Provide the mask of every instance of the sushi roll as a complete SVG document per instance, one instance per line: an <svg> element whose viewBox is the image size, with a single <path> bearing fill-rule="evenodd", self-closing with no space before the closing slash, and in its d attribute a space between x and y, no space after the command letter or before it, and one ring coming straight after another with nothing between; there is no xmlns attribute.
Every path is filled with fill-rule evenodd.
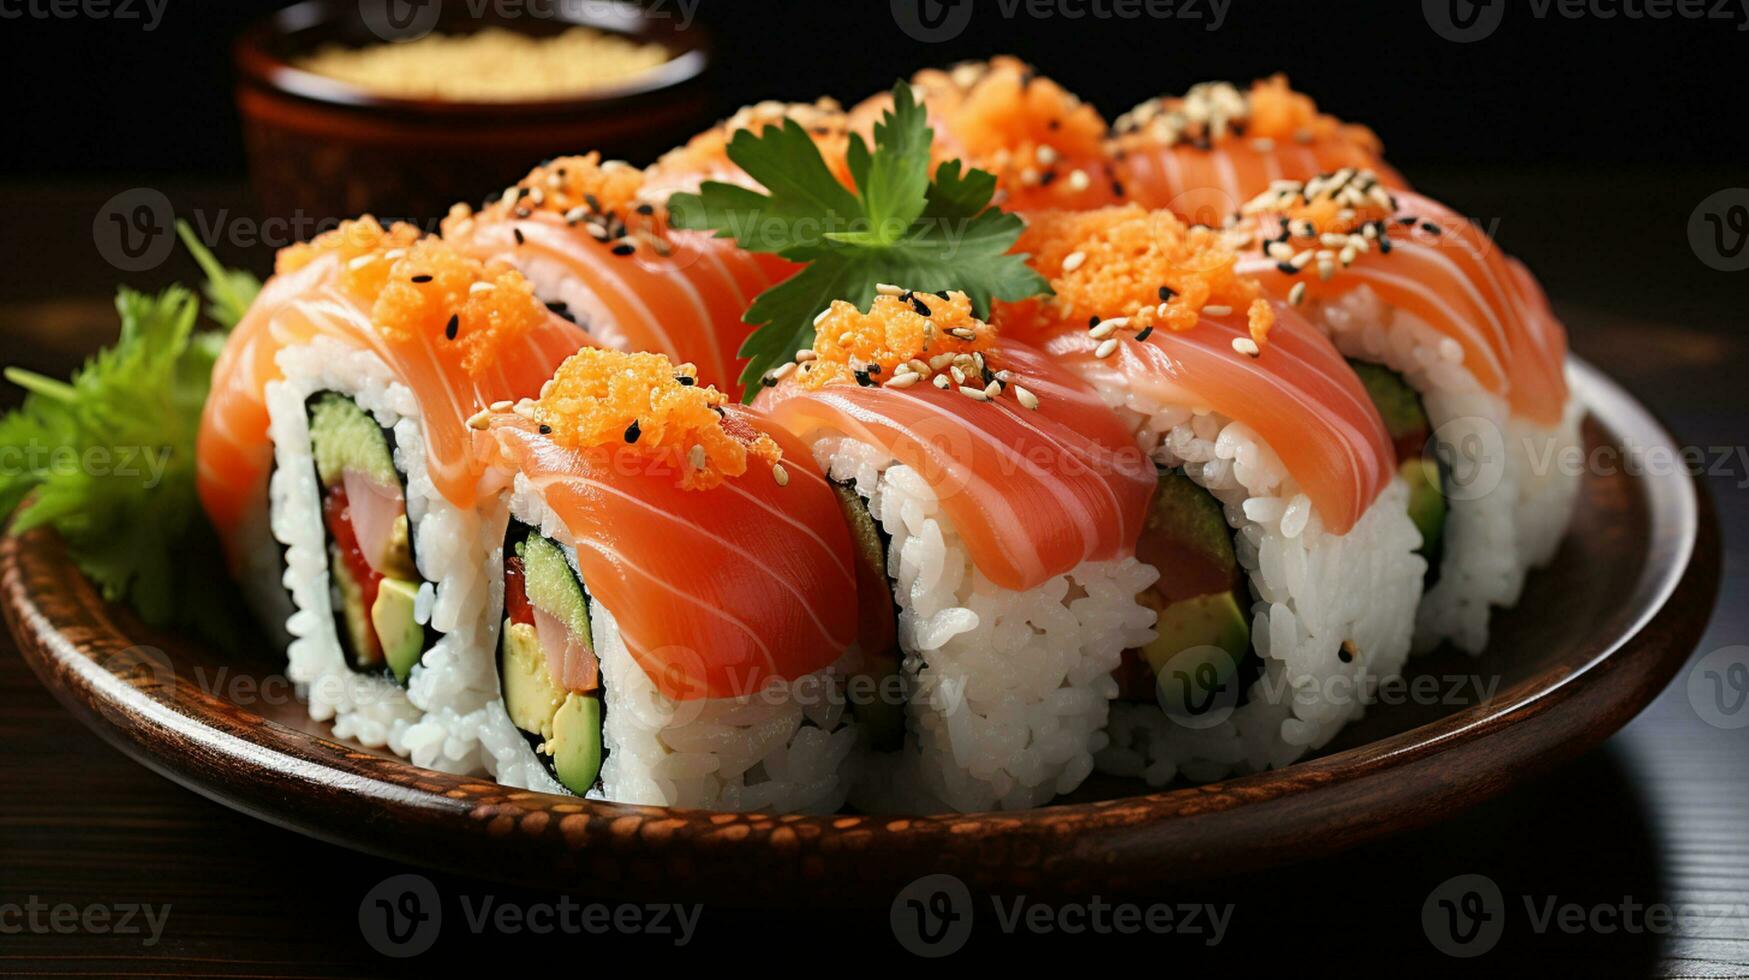
<svg viewBox="0 0 1749 980"><path fill-rule="evenodd" d="M1277 75L1243 89L1225 81L1196 85L1181 97L1160 97L1143 102L1115 120L1108 149L1114 171L1129 200L1149 209L1168 209L1191 222L1217 226L1238 207L1280 180L1305 180L1346 167L1371 169L1388 187L1407 187L1403 179L1383 163L1381 141L1366 127L1341 121L1320 112L1311 98L1292 89L1285 76Z"/></svg>
<svg viewBox="0 0 1749 980"><path fill-rule="evenodd" d="M954 160L997 176L996 205L1011 210L1046 208L1079 209L1107 205L1123 197L1125 190L1108 165L1104 145L1108 124L1094 107L1016 58L1003 56L984 61L968 61L944 70L930 69L919 72L910 80L915 95L929 112L935 163ZM893 103L890 94L882 93L851 109L850 129L868 138Z"/></svg>
<svg viewBox="0 0 1749 980"><path fill-rule="evenodd" d="M1362 711L1369 686L1399 673L1407 657L1426 563L1417 551L1422 539L1409 515L1411 488L1399 475L1385 426L1353 371L1323 335L1284 304L1267 299L1258 283L1235 273L1238 257L1216 230L1187 227L1170 214L1131 206L1079 213L1034 213L1017 247L1051 283L1054 296L998 306L994 317L1004 334L1041 344L1047 356L1092 384L1151 458L1149 477L1158 485L1147 520L1132 543L1138 558L1159 570L1159 580L1143 595L1155 634L1126 650L1100 769L1159 785L1179 777L1200 781L1285 765L1322 746Z"/></svg>
<svg viewBox="0 0 1749 980"><path fill-rule="evenodd" d="M797 440L711 387L695 383L695 368L663 356L587 349L566 361L539 395L489 417L478 442L508 505L508 522L496 526L503 548L503 620L493 663L502 695L479 718L489 766L501 783L623 802L721 809L831 812L844 802L854 771L858 737L833 668L857 640L853 549L833 492Z"/></svg>
<svg viewBox="0 0 1749 980"><path fill-rule="evenodd" d="M1428 525L1430 579L1417 630L1418 647L1431 648L1445 641L1474 654L1486 646L1491 608L1515 605L1529 569L1550 561L1570 522L1579 484L1577 472L1554 463L1580 447L1581 406L1572 399L1565 377L1566 337L1532 276L1469 220L1436 202L1408 191L1391 191L1369 171L1345 170L1303 183L1283 183L1245 205L1243 272L1256 276L1273 295L1291 299L1355 364L1384 415L1410 478L1441 486L1447 506L1442 525Z"/></svg>
<svg viewBox="0 0 1749 980"><path fill-rule="evenodd" d="M770 100L747 106L663 156L646 169L639 195L643 201L662 208L673 193L696 193L705 181L715 181L758 189L758 184L728 157L728 146L737 133L745 132L758 133L793 122L812 139L832 174L848 186L852 182L848 166L849 126L848 116L837 101L824 97L812 103L786 103Z"/></svg>
<svg viewBox="0 0 1749 980"><path fill-rule="evenodd" d="M1074 790L1093 769L1122 651L1146 641L1155 616L1136 600L1156 576L1131 555L1155 482L1153 467L1133 447L1128 433L1094 393L1030 347L999 342L963 293L915 293L885 286L867 311L836 301L818 317L815 344L773 375L756 404L800 438L840 491L865 574L864 609L893 608L890 647L866 641L850 678L866 690L897 691L900 704L882 699L874 716L853 700L869 730L869 772L852 799L863 810L920 812L1025 808Z"/></svg>
<svg viewBox="0 0 1749 980"><path fill-rule="evenodd" d="M667 229L664 209L643 199L644 173L628 164L588 155L550 160L476 210L460 203L442 223L444 239L471 257L507 262L533 282L536 294L551 310L581 326L596 344L616 350L657 352L697 363L701 380L738 395L743 360L737 350L751 329L740 320L755 294L794 271L792 265L774 256L752 254L704 235Z"/></svg>
<svg viewBox="0 0 1749 980"><path fill-rule="evenodd" d="M478 768L468 741L453 739L442 717L474 711L491 696L491 677L468 670L468 651L491 643L495 628L485 561L498 544L488 536L494 502L479 495L467 419L488 405L537 390L547 372L584 341L576 327L544 310L519 274L480 265L405 225L384 229L367 217L280 253L272 303L252 312L232 335L217 367L199 444L201 493L221 530L237 550L260 549L263 526L277 543L264 549L278 567L254 570L289 593L287 675L304 692L312 718L333 720L335 735L409 755L419 764L461 772Z"/></svg>

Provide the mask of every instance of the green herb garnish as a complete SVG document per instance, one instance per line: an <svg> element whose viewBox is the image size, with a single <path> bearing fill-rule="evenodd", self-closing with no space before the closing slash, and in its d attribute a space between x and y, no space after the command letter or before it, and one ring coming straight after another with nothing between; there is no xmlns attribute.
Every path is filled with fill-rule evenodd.
<svg viewBox="0 0 1749 980"><path fill-rule="evenodd" d="M834 300L845 300L867 310L882 282L920 291L959 290L968 294L976 315L987 318L992 300L1017 300L1050 292L1047 281L1025 263L1026 256L1009 253L1025 227L1019 217L990 206L997 182L987 171L963 170L958 160L941 163L932 180L929 171L933 133L908 84L901 82L892 90L893 106L875 127L872 153L859 135L852 136L846 160L857 190L846 189L833 175L807 132L792 119L758 134L741 130L729 141L727 156L769 193L713 181L704 183L698 194L675 194L669 200L670 222L676 228L709 229L750 251L774 253L806 266L800 273L760 294L742 319L758 327L739 352L750 361L741 378L751 400L759 379L814 343L813 319Z"/></svg>
<svg viewBox="0 0 1749 980"><path fill-rule="evenodd" d="M121 333L114 345L94 355L65 382L17 368L6 368L4 377L28 392L21 407L0 419L0 519L16 511L13 534L48 526L65 540L74 561L109 601L127 601L151 625L190 624L213 638L227 636L233 627L228 603L214 601L211 589L224 570L195 490L195 440L224 331L196 329L201 303L188 288L173 285L155 296L122 287L115 298ZM251 275L224 269L182 228L184 239L208 275L209 316L229 327L260 289Z"/></svg>

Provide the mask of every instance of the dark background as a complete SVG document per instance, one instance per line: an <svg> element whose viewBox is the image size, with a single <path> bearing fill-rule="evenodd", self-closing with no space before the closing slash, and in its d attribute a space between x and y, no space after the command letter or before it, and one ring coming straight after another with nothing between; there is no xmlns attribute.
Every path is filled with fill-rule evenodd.
<svg viewBox="0 0 1749 980"><path fill-rule="evenodd" d="M696 15L719 37L723 65L714 82L722 111L763 98L799 99L827 93L849 104L922 67L1009 51L1031 61L1113 117L1145 97L1215 78L1244 80L1283 70L1333 112L1374 125L1401 167L1502 163L1593 169L1622 164L1742 165L1749 158L1743 99L1746 38L1735 23L1715 20L1537 19L1526 0L1493 0L1510 7L1499 30L1476 44L1451 44L1430 29L1419 0L1233 0L1221 30L1206 31L1206 21L1097 18L1036 20L1020 5L1011 19L996 0L977 0L970 28L948 43L921 45L899 30L886 0L701 0ZM0 77L8 94L8 139L0 142L0 165L9 175L240 175L243 163L232 99L228 40L249 20L286 4L272 0L167 0L159 27L144 33L137 21L0 19ZM1068 0L1089 9L1112 0ZM33 1L7 0L1 10Z"/></svg>
<svg viewBox="0 0 1749 980"><path fill-rule="evenodd" d="M1734 21L1534 18L1527 0L1512 0L1500 30L1476 44L1450 43L1430 28L1419 1L1235 0L1219 32L1193 21L1005 18L994 0L979 0L972 28L950 43L922 44L900 31L887 0L704 0L698 14L718 35L717 116L755 99L860 98L921 67L1011 51L1114 116L1142 98L1217 77L1242 80L1284 69L1327 110L1377 129L1393 162L1418 186L1484 222L1544 280L1570 330L1573 347L1650 404L1688 445L1740 448L1746 427L1745 275L1711 270L1690 245L1686 226L1699 203L1719 190L1749 185L1749 115L1743 96L1749 37ZM1240 904L1234 934L1215 950L1171 937L1005 937L983 929L962 954L937 964L964 975L1015 955L1028 970L1218 971L1233 976L1298 973L1749 976L1749 729L1716 730L1697 718L1680 676L1658 702L1600 749L1530 786L1438 825L1313 864L1175 890L1156 899ZM173 902L176 911L161 947L81 936L0 936L0 974L373 975L438 971L480 958L504 974L547 961L569 970L616 968L624 956L671 956L659 943L610 938L448 935L430 955L399 963L382 959L361 940L355 915L361 895L401 868L282 831L199 798L121 757L59 709L0 636L0 900ZM244 163L232 101L228 39L271 0L169 0L161 26L144 34L137 22L0 18L0 79L7 94L0 174L0 360L61 374L115 329L105 306L118 278L146 288L194 275L181 255L152 272L124 278L96 254L91 219L112 193L139 186L165 189L180 208L247 208ZM1421 903L1441 881L1468 872L1489 875L1511 896L1558 896L1562 902L1723 903L1735 910L1678 935L1512 932L1488 958L1458 962L1434 952L1420 926ZM690 954L708 970L743 959L790 972L860 970L877 961L912 970L879 908L859 914L710 909ZM1740 463L1703 481L1718 506L1726 540L1724 602L1696 655L1749 641L1749 476ZM444 896L493 894L521 903L552 900L434 874ZM265 269L270 255L220 246L225 259ZM30 1L0 0L0 14Z"/></svg>

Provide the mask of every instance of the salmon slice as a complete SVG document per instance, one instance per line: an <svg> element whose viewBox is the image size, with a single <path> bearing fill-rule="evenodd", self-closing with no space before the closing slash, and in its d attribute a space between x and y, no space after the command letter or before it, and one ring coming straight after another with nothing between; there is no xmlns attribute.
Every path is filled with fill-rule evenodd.
<svg viewBox="0 0 1749 980"><path fill-rule="evenodd" d="M998 306L994 320L1006 336L1037 344L1058 364L1102 387L1136 393L1150 404L1212 411L1247 425L1273 449L1317 509L1326 528L1342 534L1354 525L1391 481L1397 465L1388 432L1360 382L1330 340L1283 302L1266 300L1257 282L1240 274L1238 257L1214 230L1189 228L1167 212L1148 212L1134 205L1084 213L1046 212L1028 215L1028 230L1016 246L1052 284L1054 297Z"/></svg>
<svg viewBox="0 0 1749 980"><path fill-rule="evenodd" d="M793 680L831 666L856 640L858 613L852 545L835 493L800 441L753 410L719 402L710 426L720 425L707 462L700 435L684 431L672 415L660 422L651 406L673 402L672 390L650 397L659 382L638 384L644 438L628 444L616 420L607 440L580 440L561 418L573 411L599 422L601 409L563 389L534 406L494 416L475 440L501 486L520 475L564 528L563 543L574 547L581 579L590 596L610 611L633 658L666 696L682 701L752 695L769 679ZM755 443L738 470L715 472L717 453L730 442ZM688 442L701 459L689 459ZM688 483L706 471L711 479Z"/></svg>
<svg viewBox="0 0 1749 980"><path fill-rule="evenodd" d="M526 274L541 299L585 329L597 344L619 350L657 352L696 364L702 381L736 395L745 362L738 350L753 329L740 319L757 294L794 272L795 265L774 256L752 254L704 233L666 230L662 210L638 198L644 184L641 173L624 165L614 167L593 155L560 159L541 166L480 213L459 204L444 223L445 239L470 256L503 261Z"/></svg>
<svg viewBox="0 0 1749 980"><path fill-rule="evenodd" d="M1169 209L1190 222L1218 227L1240 207L1279 180L1306 180L1347 167L1372 170L1389 187L1408 187L1403 178L1383 162L1381 141L1366 127L1342 122L1319 112L1310 98L1291 89L1284 75L1258 81L1247 91L1227 83L1199 84L1183 97L1157 98L1140 104L1117 120L1108 149L1115 174L1132 201L1150 209Z"/></svg>
<svg viewBox="0 0 1749 980"><path fill-rule="evenodd" d="M281 377L275 358L279 351L326 337L378 355L417 399L430 476L438 492L459 508L475 505L482 468L472 455L466 420L491 404L536 393L556 365L588 340L574 325L540 308L523 279L509 270L490 270L403 226L385 231L368 217L281 253L280 271L232 333L218 362L197 440L197 482L203 505L228 547L236 547L243 524L265 509L274 449L269 441L265 386Z"/></svg>
<svg viewBox="0 0 1749 980"><path fill-rule="evenodd" d="M960 293L947 300L919 293L913 299L932 308L930 318L915 317L911 303L880 297L869 315L843 302L834 305L821 329L811 374L783 382L759 396L774 421L811 442L824 433L835 433L878 447L918 473L932 489L979 570L996 585L1014 591L1028 590L1087 561L1131 556L1156 482L1154 467L1136 447L1127 428L1094 392L1040 351L1016 342L992 346L993 332L980 322L977 346L947 346L948 354L980 352L1000 392L987 397L984 378L968 378L964 386L937 387L933 382L893 382L916 348L883 358L885 384L861 384L817 366L846 362L832 339L873 320L876 329L899 318L928 322L942 333L970 321L970 305Z"/></svg>
<svg viewBox="0 0 1749 980"><path fill-rule="evenodd" d="M917 73L910 82L926 110L934 133L933 166L954 158L998 177L996 204L1010 210L1050 208L1083 209L1112 203L1123 195L1102 145L1108 126L1096 109L1015 57L1002 56L983 62L965 62L945 70L929 69ZM871 139L874 126L892 106L890 93L881 93L858 104L849 114L849 129Z"/></svg>
<svg viewBox="0 0 1749 980"><path fill-rule="evenodd" d="M727 147L736 134L743 131L759 134L769 127L779 127L792 120L809 134L832 173L849 188L853 183L847 163L848 117L839 104L830 98L822 98L813 103L787 103L767 101L743 108L731 117L692 138L683 146L666 153L646 170L639 198L663 209L673 193L696 193L705 181L716 181L763 191L762 187L728 158Z"/></svg>
<svg viewBox="0 0 1749 980"><path fill-rule="evenodd" d="M1564 328L1554 316L1539 286L1522 265L1504 254L1484 230L1442 204L1408 191L1392 191L1389 207L1367 207L1346 225L1329 216L1327 206L1309 210L1304 197L1288 190L1283 198L1252 209L1261 232L1240 263L1240 272L1256 276L1273 295L1287 297L1303 282L1302 303L1336 300L1365 285L1386 304L1414 316L1460 345L1464 364L1484 389L1503 396L1516 416L1550 427L1560 421L1568 395L1564 372L1567 344ZM1339 252L1328 280L1321 277L1316 260L1297 271L1262 251L1281 236L1280 218L1291 214L1294 221L1310 217L1322 233L1363 233L1386 238L1388 245L1369 247L1343 266ZM1326 247L1297 237L1288 244L1294 251Z"/></svg>

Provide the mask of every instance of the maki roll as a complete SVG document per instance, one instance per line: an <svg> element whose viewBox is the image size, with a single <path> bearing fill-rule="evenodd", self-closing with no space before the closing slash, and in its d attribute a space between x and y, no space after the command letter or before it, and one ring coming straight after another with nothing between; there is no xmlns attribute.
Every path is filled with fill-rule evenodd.
<svg viewBox="0 0 1749 980"><path fill-rule="evenodd" d="M1235 270L1238 259L1218 231L1187 227L1170 214L1129 206L1082 213L1034 213L1018 246L1050 281L1054 296L999 306L994 317L1006 335L1037 341L1051 358L1094 386L1151 458L1149 477L1158 487L1145 524L1130 541L1140 559L1158 569L1159 580L1143 595L1154 636L1127 647L1100 768L1162 784L1178 777L1201 780L1285 765L1325 743L1363 710L1368 686L1398 674L1407 656L1425 565L1408 511L1412 489L1399 475L1384 424L1350 367L1322 333Z"/></svg>
<svg viewBox="0 0 1749 980"><path fill-rule="evenodd" d="M617 350L658 352L698 363L701 380L737 394L743 362L737 350L751 329L740 320L755 294L793 271L792 265L773 256L755 255L703 235L668 230L664 209L643 198L643 172L620 161L603 161L595 154L550 160L476 210L458 203L443 223L444 239L471 257L504 261L525 275L549 309L582 327L597 345Z"/></svg>
<svg viewBox="0 0 1749 980"><path fill-rule="evenodd" d="M411 756L421 765L466 772L478 764L465 740L451 739L442 715L472 711L490 697L490 677L468 671L468 651L492 643L491 588L481 561L497 547L488 534L494 501L479 496L467 418L488 405L536 390L549 369L583 341L580 332L535 302L528 283L508 269L488 269L404 225L385 230L367 217L280 253L272 303L252 312L233 334L217 368L199 443L201 496L235 551L260 549L263 525L279 546L264 549L282 563L266 581L280 581L291 599L287 674L305 693L312 718L334 720L335 734Z"/></svg>
<svg viewBox="0 0 1749 980"><path fill-rule="evenodd" d="M728 157L729 143L741 132L759 133L794 122L812 140L831 173L845 185L852 183L847 161L849 141L849 119L837 101L824 97L812 103L786 103L770 100L741 108L735 114L689 140L686 144L666 153L647 169L638 195L653 206L664 207L673 193L696 193L707 180L758 189L758 184Z"/></svg>
<svg viewBox="0 0 1749 980"><path fill-rule="evenodd" d="M696 379L695 368L661 356L588 349L566 360L539 396L486 418L477 441L509 510L495 531L503 545L503 617L495 655L481 658L494 668L502 696L477 716L489 769L505 784L624 802L732 810L833 811L845 801L859 739L833 668L856 641L855 577L850 539L833 492L797 440Z"/></svg>
<svg viewBox="0 0 1749 980"><path fill-rule="evenodd" d="M1285 76L1277 75L1243 89L1225 81L1196 85L1183 96L1149 99L1116 119L1108 149L1114 171L1129 200L1150 209L1168 209L1191 222L1217 226L1242 204L1280 180L1305 180L1346 167L1371 169L1387 187L1407 187L1403 179L1383 163L1381 141L1366 127L1340 121L1319 111L1311 98L1292 89Z"/></svg>
<svg viewBox="0 0 1749 980"><path fill-rule="evenodd" d="M919 72L911 79L913 93L929 113L935 164L958 159L966 168L982 169L998 178L995 204L1010 210L1044 208L1080 209L1106 205L1122 198L1126 190L1108 165L1103 143L1108 124L1095 108L1015 57L1003 56L984 61L968 61L944 70L930 69ZM849 127L867 138L892 106L891 94L882 93L851 109Z"/></svg>
<svg viewBox="0 0 1749 980"><path fill-rule="evenodd" d="M1419 467L1422 481L1440 485L1448 508L1442 524L1424 520L1433 565L1417 631L1418 645L1427 649L1447 641L1468 652L1479 652L1487 642L1490 609L1516 604L1528 569L1550 561L1570 521L1579 483L1578 472L1555 463L1579 448L1582 407L1571 398L1565 376L1566 334L1531 275L1475 225L1439 203L1408 191L1391 191L1369 171L1344 170L1302 183L1283 183L1248 203L1237 238L1246 248L1240 271L1255 275L1274 296L1291 299L1355 363L1385 417L1407 472Z"/></svg>
<svg viewBox="0 0 1749 980"><path fill-rule="evenodd" d="M871 711L853 701L870 732L869 773L852 799L861 809L918 812L1031 807L1076 788L1092 770L1122 650L1145 642L1155 616L1136 599L1156 577L1131 554L1155 483L1153 468L1133 447L1128 433L1094 393L1030 347L999 342L962 292L932 294L882 287L867 313L836 301L817 318L815 343L770 377L758 404L805 443L839 491L859 549L865 610L897 609L889 647L865 640L850 680L865 690L899 693L899 713L884 699Z"/></svg>

